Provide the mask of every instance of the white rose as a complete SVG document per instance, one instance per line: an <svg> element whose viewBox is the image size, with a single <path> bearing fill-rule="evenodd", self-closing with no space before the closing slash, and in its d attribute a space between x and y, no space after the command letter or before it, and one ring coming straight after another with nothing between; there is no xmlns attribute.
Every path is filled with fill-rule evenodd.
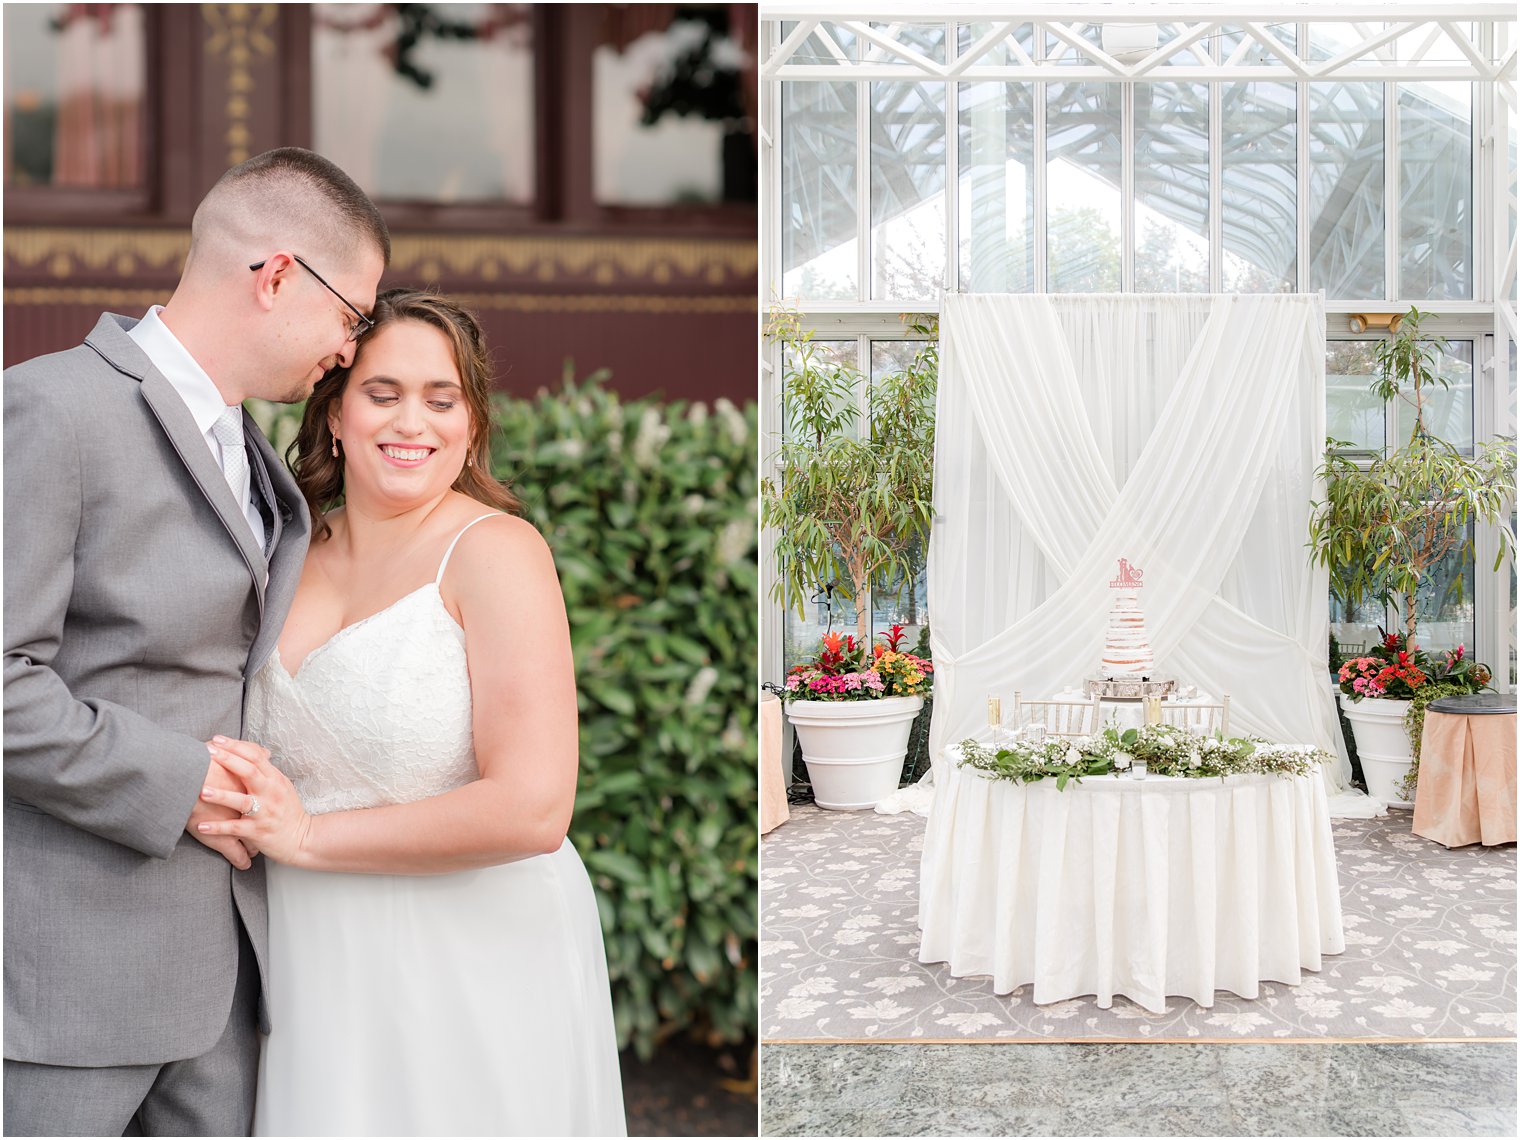
<svg viewBox="0 0 1520 1140"><path fill-rule="evenodd" d="M1069 766L1076 766L1082 762L1082 753L1077 747L1073 746L1067 750L1065 761Z"/></svg>
<svg viewBox="0 0 1520 1140"><path fill-rule="evenodd" d="M1188 762L1189 766L1193 768L1199 767L1201 763L1201 758L1197 751L1189 753Z"/></svg>
<svg viewBox="0 0 1520 1140"><path fill-rule="evenodd" d="M1133 761L1132 755L1126 752L1119 751L1114 754L1113 759L1114 766L1121 770L1129 769Z"/></svg>

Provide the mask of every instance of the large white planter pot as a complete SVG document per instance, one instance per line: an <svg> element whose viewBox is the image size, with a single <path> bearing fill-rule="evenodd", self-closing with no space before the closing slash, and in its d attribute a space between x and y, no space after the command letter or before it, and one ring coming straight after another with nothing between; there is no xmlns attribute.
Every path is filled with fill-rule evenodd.
<svg viewBox="0 0 1520 1140"><path fill-rule="evenodd" d="M922 707L924 698L916 696L852 702L788 701L787 714L797 734L818 806L832 810L867 810L896 791L901 777L912 724Z"/></svg>
<svg viewBox="0 0 1520 1140"><path fill-rule="evenodd" d="M1342 709L1353 729L1360 761L1370 795L1385 802L1390 807L1412 809L1413 802L1404 798L1402 787L1404 778L1414 761L1409 738L1402 722L1412 702L1406 700L1380 699L1351 700L1342 698Z"/></svg>

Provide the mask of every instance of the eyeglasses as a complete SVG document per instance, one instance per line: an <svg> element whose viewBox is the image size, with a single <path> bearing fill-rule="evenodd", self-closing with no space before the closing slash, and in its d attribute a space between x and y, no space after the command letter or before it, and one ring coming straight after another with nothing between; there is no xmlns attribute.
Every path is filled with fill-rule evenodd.
<svg viewBox="0 0 1520 1140"><path fill-rule="evenodd" d="M348 341L357 341L360 337L374 328L374 321L365 315L332 286L298 255L292 254L293 259L348 308L358 320L349 328ZM249 266L250 270L257 272L266 264L267 258Z"/></svg>

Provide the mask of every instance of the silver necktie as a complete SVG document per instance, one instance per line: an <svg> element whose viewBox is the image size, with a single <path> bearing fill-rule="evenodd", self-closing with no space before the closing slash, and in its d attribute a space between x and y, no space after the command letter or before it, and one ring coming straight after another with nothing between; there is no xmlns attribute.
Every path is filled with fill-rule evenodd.
<svg viewBox="0 0 1520 1140"><path fill-rule="evenodd" d="M227 407L212 425L212 432L221 449L222 469L241 511L248 499L249 469L243 432L242 411L240 407Z"/></svg>

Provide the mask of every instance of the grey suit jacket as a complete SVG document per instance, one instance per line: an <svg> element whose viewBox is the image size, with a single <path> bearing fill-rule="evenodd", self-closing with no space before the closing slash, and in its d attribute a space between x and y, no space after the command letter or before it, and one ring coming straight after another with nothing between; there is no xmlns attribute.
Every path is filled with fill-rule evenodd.
<svg viewBox="0 0 1520 1140"><path fill-rule="evenodd" d="M135 321L107 313L80 347L15 366L4 373L4 1054L14 1060L72 1066L148 1064L195 1056L213 1046L227 1024L237 972L240 917L264 972L267 926L262 860L242 873L183 831L209 764L204 741L216 734L241 737L246 683L271 652L295 591L310 531L307 511L295 483L245 412L253 475L278 501L271 559L265 558L204 439L174 389L126 334Z"/></svg>

